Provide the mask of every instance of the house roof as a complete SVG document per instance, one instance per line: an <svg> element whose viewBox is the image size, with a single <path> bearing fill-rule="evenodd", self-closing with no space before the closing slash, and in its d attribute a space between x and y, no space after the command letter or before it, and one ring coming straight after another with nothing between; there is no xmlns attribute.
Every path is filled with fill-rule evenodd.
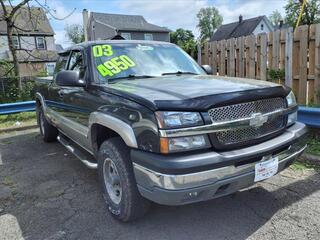
<svg viewBox="0 0 320 240"><path fill-rule="evenodd" d="M55 48L58 52L63 50L63 48L61 44L55 44Z"/></svg>
<svg viewBox="0 0 320 240"><path fill-rule="evenodd" d="M19 9L15 15L15 24L17 27L15 30L17 34L23 35L54 35L54 32L45 13L43 9L38 7L31 7L29 13L29 9L26 7L21 7L23 8ZM7 26L5 21L0 21L0 34L7 34ZM3 11L1 7L0 12L0 20L3 15ZM11 7L7 6L7 9L11 10Z"/></svg>
<svg viewBox="0 0 320 240"><path fill-rule="evenodd" d="M119 31L139 31L160 32L170 32L169 28L162 27L149 23L145 20L143 16L137 15L130 15L114 14L102 13L92 12L90 15L92 18L101 23L106 25Z"/></svg>
<svg viewBox="0 0 320 240"><path fill-rule="evenodd" d="M229 24L221 25L213 35L210 40L211 41L217 41L225 39L241 37L242 36L246 36L252 34L254 30L257 26L263 19L272 27L272 26L269 22L269 20L265 17L267 16L261 16L257 17L248 19L245 19L240 22L239 21L230 23Z"/></svg>

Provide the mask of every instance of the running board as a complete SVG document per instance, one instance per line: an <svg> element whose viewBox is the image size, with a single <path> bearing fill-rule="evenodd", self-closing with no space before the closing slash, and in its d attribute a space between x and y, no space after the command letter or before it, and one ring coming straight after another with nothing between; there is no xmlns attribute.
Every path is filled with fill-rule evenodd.
<svg viewBox="0 0 320 240"><path fill-rule="evenodd" d="M57 140L82 162L85 165L89 168L92 169L97 169L97 164L94 160L93 156L90 156L90 154L79 148L81 147L78 146L66 137L61 134L59 134L57 138Z"/></svg>

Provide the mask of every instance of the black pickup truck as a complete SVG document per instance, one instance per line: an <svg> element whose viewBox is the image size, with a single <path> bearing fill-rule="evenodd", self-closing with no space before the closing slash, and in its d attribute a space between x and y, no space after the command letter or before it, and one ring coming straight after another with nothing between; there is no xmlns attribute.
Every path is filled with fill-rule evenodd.
<svg viewBox="0 0 320 240"><path fill-rule="evenodd" d="M306 148L305 136L307 131L304 124L297 122L297 106L293 92L287 87L264 81L216 76L210 75L210 66L199 66L193 59L174 44L151 41L137 41L114 40L89 42L76 45L60 52L53 79L47 83L38 84L36 92L37 115L41 133L45 142L58 140L87 166L93 169L97 169L104 197L111 214L121 221L129 221L141 216L146 212L151 201L167 205L179 205L212 199L229 194L272 176L289 166Z"/></svg>

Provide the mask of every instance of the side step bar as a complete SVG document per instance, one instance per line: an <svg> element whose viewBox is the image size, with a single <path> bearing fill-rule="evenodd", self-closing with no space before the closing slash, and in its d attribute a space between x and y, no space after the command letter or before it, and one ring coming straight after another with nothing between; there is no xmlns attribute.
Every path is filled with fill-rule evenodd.
<svg viewBox="0 0 320 240"><path fill-rule="evenodd" d="M92 156L88 153L81 149L82 148L78 146L66 137L61 134L59 134L57 138L58 141L64 146L73 154L84 164L89 168L92 169L97 169L97 164Z"/></svg>

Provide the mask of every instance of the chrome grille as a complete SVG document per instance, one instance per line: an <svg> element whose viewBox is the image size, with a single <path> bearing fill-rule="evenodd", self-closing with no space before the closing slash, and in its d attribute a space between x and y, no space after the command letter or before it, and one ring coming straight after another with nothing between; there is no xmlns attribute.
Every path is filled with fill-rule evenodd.
<svg viewBox="0 0 320 240"><path fill-rule="evenodd" d="M269 98L271 99L266 99L231 105L210 109L208 112L211 118L212 122L230 121L243 118L251 117L255 113L262 113L262 114L275 111L286 107L285 99L281 98ZM242 128L234 129L221 132L218 132L214 134L220 145L226 145L242 143L262 137L273 133L278 131L284 126L285 122L285 116L279 116L269 120L260 127L255 127L249 126Z"/></svg>

